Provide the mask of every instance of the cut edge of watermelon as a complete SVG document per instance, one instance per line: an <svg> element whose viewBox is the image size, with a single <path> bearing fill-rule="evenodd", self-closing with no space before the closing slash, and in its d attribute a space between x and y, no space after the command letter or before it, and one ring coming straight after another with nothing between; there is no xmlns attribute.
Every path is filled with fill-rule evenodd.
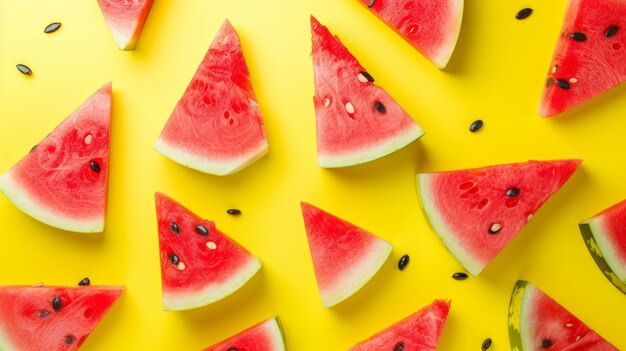
<svg viewBox="0 0 626 351"><path fill-rule="evenodd" d="M86 219L79 219L65 216L56 212L51 208L46 208L29 195L28 191L21 186L18 182L14 180L10 171L0 177L0 191L19 209L26 214L46 224L63 230L82 233L96 233L103 232L105 227L105 221L104 217L98 217Z"/></svg>
<svg viewBox="0 0 626 351"><path fill-rule="evenodd" d="M153 148L166 157L184 166L206 173L220 176L232 174L237 172L248 166L267 154L269 149L267 139L263 140L256 149L252 150L246 154L241 156L234 160L219 162L199 157L172 144L159 137Z"/></svg>
<svg viewBox="0 0 626 351"><path fill-rule="evenodd" d="M281 322L279 316L275 316L263 322L263 323L268 332L271 336L272 342L275 347L273 351L286 351L286 341Z"/></svg>
<svg viewBox="0 0 626 351"><path fill-rule="evenodd" d="M608 239L608 235L605 230L603 225L602 218L593 218L579 224L579 228L586 246L598 267L609 281L623 293L626 294L626 267L623 267L614 249L613 245Z"/></svg>
<svg viewBox="0 0 626 351"><path fill-rule="evenodd" d="M164 310L171 310L173 311L190 309L205 306L220 300L230 295L241 288L244 285L259 271L262 265L261 261L256 257L252 256L247 264L243 265L238 271L232 274L233 278L225 282L218 285L210 285L198 291L189 292L183 291L178 291L174 290L170 293L163 291L163 304Z"/></svg>
<svg viewBox="0 0 626 351"><path fill-rule="evenodd" d="M432 209L436 208L430 192L426 191L430 188L429 184L431 173L419 173L416 177L420 199L421 208L437 236L444 245L469 273L475 277L479 275L486 265L486 263L482 263L476 260L456 241L454 237L443 235L443 233L448 233L452 231Z"/></svg>
<svg viewBox="0 0 626 351"><path fill-rule="evenodd" d="M412 123L406 130L391 138L371 147L354 152L350 151L345 153L331 155L318 152L318 165L322 168L337 168L357 165L378 159L388 155L406 146L424 135L424 131L416 123Z"/></svg>
<svg viewBox="0 0 626 351"><path fill-rule="evenodd" d="M462 24L462 20L464 12L464 0L457 0L453 1L455 5L454 7L457 11L457 19L454 30L455 35L451 36L450 40L448 42L446 46L437 53L427 58L433 62L437 68L441 70L445 69L450 60L453 53L456 47L460 33Z"/></svg>
<svg viewBox="0 0 626 351"><path fill-rule="evenodd" d="M391 253L392 249L392 245L386 241L382 239L374 241L368 250L368 254L359 259L360 263L355 265L351 269L344 272L344 276L350 277L350 279L346 279L335 285L333 289L320 290L320 294L323 307L329 308L345 300L357 292L373 278L387 260Z"/></svg>

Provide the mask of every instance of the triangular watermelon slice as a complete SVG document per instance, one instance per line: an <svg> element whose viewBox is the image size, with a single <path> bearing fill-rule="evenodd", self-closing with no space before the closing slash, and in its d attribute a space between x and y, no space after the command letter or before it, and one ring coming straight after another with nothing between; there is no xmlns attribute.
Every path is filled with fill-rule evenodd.
<svg viewBox="0 0 626 351"><path fill-rule="evenodd" d="M406 0L402 1L384 0L358 0L372 12L440 69L445 68L456 45L462 23L464 0Z"/></svg>
<svg viewBox="0 0 626 351"><path fill-rule="evenodd" d="M103 232L105 224L109 167L109 155L111 108L111 83L102 87L69 116L14 166L0 178L0 190L20 209L31 216L49 225L65 230L79 232Z"/></svg>
<svg viewBox="0 0 626 351"><path fill-rule="evenodd" d="M378 271L391 253L392 247L389 243L363 229L358 227L303 201L301 205L317 283L323 306L327 308L333 306L346 299L362 288Z"/></svg>
<svg viewBox="0 0 626 351"><path fill-rule="evenodd" d="M546 117L556 115L589 100L626 80L626 1L620 0L569 0L566 10L560 37L558 38L540 104L539 115Z"/></svg>
<svg viewBox="0 0 626 351"><path fill-rule="evenodd" d="M10 351L49 350L77 350L99 323L119 297L124 288L120 286L95 286L73 287L45 286L0 286L0 350Z"/></svg>
<svg viewBox="0 0 626 351"><path fill-rule="evenodd" d="M450 308L450 302L445 300L435 300L434 302L400 321L377 333L368 339L357 344L350 348L349 351L377 351L382 350L397 351L435 351L447 319Z"/></svg>
<svg viewBox="0 0 626 351"><path fill-rule="evenodd" d="M512 350L527 351L545 350L556 351L620 351L612 345L558 303L528 281L518 281L512 294L509 309L509 337Z"/></svg>
<svg viewBox="0 0 626 351"><path fill-rule="evenodd" d="M163 300L164 310L184 310L203 306L224 298L240 288L254 276L261 267L261 262L243 247L217 229L214 223L199 217L169 197L160 193L155 194L158 224Z"/></svg>
<svg viewBox="0 0 626 351"><path fill-rule="evenodd" d="M268 144L258 103L250 81L250 77L238 36L231 24L226 19L211 45L188 87L176 106L155 145L156 150L165 156L181 164L200 171L216 175L225 175L239 171L267 153Z"/></svg>
<svg viewBox="0 0 626 351"><path fill-rule="evenodd" d="M255 325L219 343L203 350L204 351L285 351L286 347L283 332L278 317L275 317Z"/></svg>
<svg viewBox="0 0 626 351"><path fill-rule="evenodd" d="M107 25L112 33L117 44L121 50L134 50L143 28L144 24L153 4L153 0L97 0Z"/></svg>
<svg viewBox="0 0 626 351"><path fill-rule="evenodd" d="M578 160L560 160L556 161L532 161L521 163L491 166L482 168L443 172L418 174L417 179L422 207L434 230L448 249L469 273L475 276L498 254L530 219L546 200L559 190L576 170L582 161Z"/></svg>
<svg viewBox="0 0 626 351"><path fill-rule="evenodd" d="M625 200L603 211L592 218L579 224L579 227L586 245L589 251L600 269L609 280L621 291L626 295L626 200Z"/></svg>
<svg viewBox="0 0 626 351"><path fill-rule="evenodd" d="M312 42L312 52L315 80L315 94L314 101L316 117L318 162L320 167L345 167L371 161L389 154L407 145L423 135L423 131L399 105L381 88L373 84L374 79L359 63L336 36L332 35L327 28L311 16Z"/></svg>

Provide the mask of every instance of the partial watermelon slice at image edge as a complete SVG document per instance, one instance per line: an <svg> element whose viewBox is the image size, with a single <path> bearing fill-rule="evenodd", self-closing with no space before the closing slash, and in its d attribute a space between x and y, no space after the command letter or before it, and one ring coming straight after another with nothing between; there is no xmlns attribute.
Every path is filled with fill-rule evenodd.
<svg viewBox="0 0 626 351"><path fill-rule="evenodd" d="M276 316L263 322L257 324L231 337L205 349L203 351L244 350L248 350L248 347L254 347L255 350L272 351L286 351L286 345L285 337L279 317Z"/></svg>
<svg viewBox="0 0 626 351"><path fill-rule="evenodd" d="M124 0L98 0L101 11L107 24L120 50L128 51L134 50L141 34L146 20L153 4L153 0L137 0L129 2ZM127 6L135 6L128 9Z"/></svg>

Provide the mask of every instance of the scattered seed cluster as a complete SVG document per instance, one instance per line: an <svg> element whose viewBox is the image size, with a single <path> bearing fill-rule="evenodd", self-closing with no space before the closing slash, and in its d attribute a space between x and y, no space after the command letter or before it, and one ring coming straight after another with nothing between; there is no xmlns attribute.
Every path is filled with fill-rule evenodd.
<svg viewBox="0 0 626 351"><path fill-rule="evenodd" d="M168 259L171 264L181 271L185 270L186 266L184 262L180 258L177 254L172 252L168 255ZM210 231L205 225L199 224L194 227L194 232L199 235L203 237L207 237L210 235ZM172 233L177 236L181 236L181 229L179 225L175 222L170 222L169 228ZM205 245L208 249L213 250L217 249L217 244L212 241L207 241Z"/></svg>

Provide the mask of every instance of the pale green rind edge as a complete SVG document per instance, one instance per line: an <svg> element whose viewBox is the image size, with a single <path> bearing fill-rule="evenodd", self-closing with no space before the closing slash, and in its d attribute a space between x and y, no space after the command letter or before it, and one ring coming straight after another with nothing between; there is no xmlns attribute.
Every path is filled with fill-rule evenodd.
<svg viewBox="0 0 626 351"><path fill-rule="evenodd" d="M287 351L286 343L286 339L284 333L284 332L280 318L276 316L269 320L270 324L267 326L271 329L269 331L272 335L273 344L274 347L273 351Z"/></svg>
<svg viewBox="0 0 626 351"><path fill-rule="evenodd" d="M421 208L432 229L443 244L448 250L467 271L473 276L478 276L486 265L479 262L471 257L471 256L452 236L445 234L453 232L441 219L437 214L437 210L431 194L428 190L430 189L429 178L437 173L421 173L416 175L416 180L420 201Z"/></svg>
<svg viewBox="0 0 626 351"><path fill-rule="evenodd" d="M442 55L432 58L432 61L438 69L443 70L447 65L456 47L460 33L461 29L463 16L464 12L464 0L455 0L456 6L454 7L458 12L458 21L456 25L455 31L456 35L453 40L449 42L445 50L441 50Z"/></svg>
<svg viewBox="0 0 626 351"><path fill-rule="evenodd" d="M200 291L191 293L182 292L178 293L174 291L170 293L163 291L163 304L164 310L169 310L174 311L191 309L204 306L215 302L222 299L238 290L250 280L260 269L262 265L258 258L252 257L248 263L237 272L233 273L233 278L228 281L217 286L211 285Z"/></svg>
<svg viewBox="0 0 626 351"><path fill-rule="evenodd" d="M54 213L54 209L44 207L33 199L13 178L10 171L0 177L0 190L18 209L41 222L46 224L63 230L81 233L99 233L104 231L105 223L105 218L96 218L88 220L79 220L67 217L57 213Z"/></svg>
<svg viewBox="0 0 626 351"><path fill-rule="evenodd" d="M508 320L509 340L512 351L517 351L532 350L529 344L528 340L531 340L528 334L529 327L527 328L529 321L528 310L529 312L528 304L537 288L534 285L526 281L519 280L514 287L511 297L508 314Z"/></svg>
<svg viewBox="0 0 626 351"><path fill-rule="evenodd" d="M606 235L601 228L601 219L592 219L579 224L579 228L581 232L584 242L589 252L600 270L611 283L623 293L626 294L626 267L622 268L618 260L610 243L606 239Z"/></svg>

